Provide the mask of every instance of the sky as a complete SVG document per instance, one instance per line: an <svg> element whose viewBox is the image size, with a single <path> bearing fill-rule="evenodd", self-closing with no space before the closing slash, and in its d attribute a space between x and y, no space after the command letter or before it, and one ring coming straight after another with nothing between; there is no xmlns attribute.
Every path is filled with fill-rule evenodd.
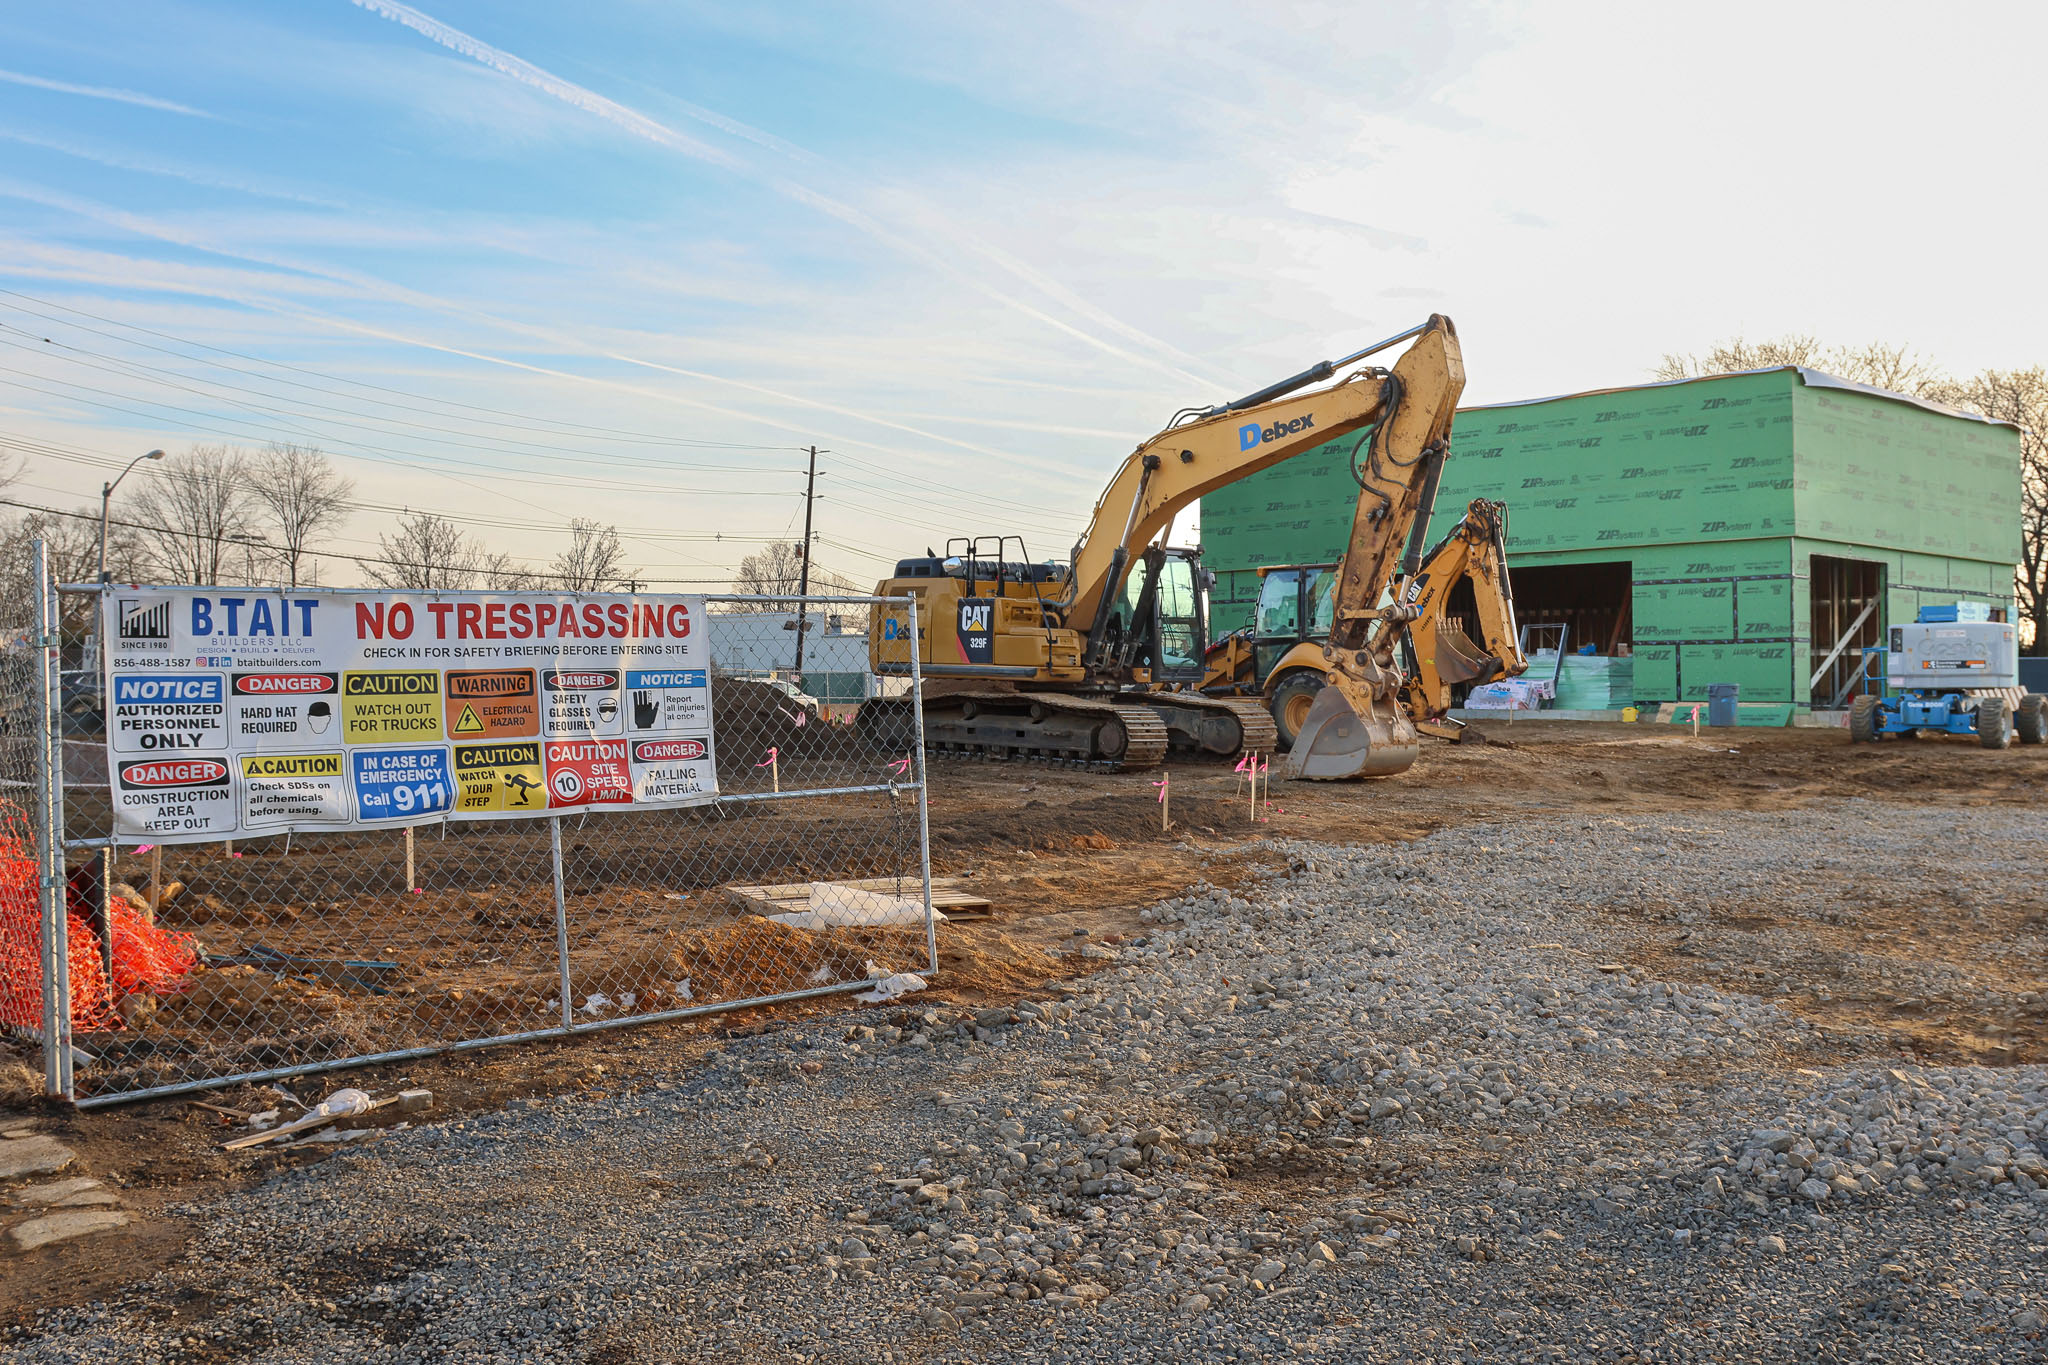
<svg viewBox="0 0 2048 1365"><path fill-rule="evenodd" d="M2048 363L2039 154L2048 100L2032 66L2048 37L2048 7L2029 4L1212 3L763 4L310 0L292 4L150 2L0 8L0 446L29 456L10 498L63 508L96 505L101 479L152 446L172 455L129 476L115 506L194 444L318 444L355 482L357 508L325 543L321 582L345 586L402 510L445 513L493 549L540 566L565 545L572 516L617 525L641 581L711 587L762 544L801 532L804 447L819 446L816 564L863 584L952 535L1019 534L1034 559L1067 554L1117 462L1182 407L1228 399L1444 312L1459 325L1471 404L1642 382L1664 353L1792 332L1907 344L1957 372Z"/></svg>

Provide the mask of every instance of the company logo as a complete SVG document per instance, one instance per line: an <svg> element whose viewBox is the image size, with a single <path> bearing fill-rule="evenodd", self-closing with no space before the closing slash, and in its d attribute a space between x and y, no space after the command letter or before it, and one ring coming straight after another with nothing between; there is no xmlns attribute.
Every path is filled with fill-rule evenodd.
<svg viewBox="0 0 2048 1365"><path fill-rule="evenodd" d="M906 624L893 617L886 617L883 622L883 640L908 639L910 634Z"/></svg>
<svg viewBox="0 0 2048 1365"><path fill-rule="evenodd" d="M1311 429L1314 423L1314 415L1306 415L1283 423L1277 422L1263 428L1256 423L1246 424L1239 428L1240 450L1247 451L1268 442Z"/></svg>
<svg viewBox="0 0 2048 1365"><path fill-rule="evenodd" d="M1607 410L1596 413L1594 419L1596 423L1617 420L1624 414L1617 410Z"/></svg>
<svg viewBox="0 0 2048 1365"><path fill-rule="evenodd" d="M992 602L962 602L959 609L958 627L962 632L977 633L986 633L992 629Z"/></svg>
<svg viewBox="0 0 2048 1365"><path fill-rule="evenodd" d="M1677 429L1677 435L1686 438L1691 438L1703 435L1707 432L1708 428L1706 424L1698 424Z"/></svg>
<svg viewBox="0 0 2048 1365"><path fill-rule="evenodd" d="M132 788L218 786L228 784L230 770L225 762L212 759L185 759L181 760L144 760L122 764L119 769L121 785Z"/></svg>
<svg viewBox="0 0 2048 1365"><path fill-rule="evenodd" d="M1728 530L1728 522L1721 520L1702 522L1700 534L1710 534Z"/></svg>
<svg viewBox="0 0 2048 1365"><path fill-rule="evenodd" d="M328 694L337 691L338 675L331 673L247 673L234 675L233 690L239 696L258 696Z"/></svg>
<svg viewBox="0 0 2048 1365"><path fill-rule="evenodd" d="M1671 488L1667 489L1657 490L1656 499L1663 501L1675 500L1683 496L1685 490L1681 488Z"/></svg>
<svg viewBox="0 0 2048 1365"><path fill-rule="evenodd" d="M1753 467L1759 463L1758 458L1753 456L1744 456L1732 459L1728 465L1731 470Z"/></svg>
<svg viewBox="0 0 2048 1365"><path fill-rule="evenodd" d="M1702 411L1722 408L1728 406L1730 400L1725 397L1715 397L1704 400L1700 406Z"/></svg>
<svg viewBox="0 0 2048 1365"><path fill-rule="evenodd" d="M543 674L543 684L549 691L576 690L601 690L615 688L620 678L616 672L598 670L571 672L550 670Z"/></svg>
<svg viewBox="0 0 2048 1365"><path fill-rule="evenodd" d="M701 760L709 755L706 743L700 739L662 739L636 742L633 751L633 761L640 763L649 763L669 761Z"/></svg>
<svg viewBox="0 0 2048 1365"><path fill-rule="evenodd" d="M167 640L171 637L169 600L131 599L120 599L118 605L118 637L123 640Z"/></svg>

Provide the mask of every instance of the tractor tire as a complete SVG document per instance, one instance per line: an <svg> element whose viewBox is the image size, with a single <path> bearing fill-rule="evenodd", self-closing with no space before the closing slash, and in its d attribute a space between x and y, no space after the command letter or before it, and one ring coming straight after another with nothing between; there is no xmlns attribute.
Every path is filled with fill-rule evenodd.
<svg viewBox="0 0 2048 1365"><path fill-rule="evenodd" d="M1975 709L1975 729L1983 748L2001 750L2010 746L2014 735L2009 705L2003 697L1988 697L1980 700Z"/></svg>
<svg viewBox="0 0 2048 1365"><path fill-rule="evenodd" d="M1278 732L1277 748L1281 751L1291 750L1312 703L1326 685L1325 676L1312 670L1302 669L1287 673L1275 687L1268 705Z"/></svg>
<svg viewBox="0 0 2048 1365"><path fill-rule="evenodd" d="M2014 720L2015 737L2022 745L2040 745L2048 742L2048 697L2041 694L2025 694L2017 709Z"/></svg>
<svg viewBox="0 0 2048 1365"><path fill-rule="evenodd" d="M1875 743L1880 737L1877 728L1878 698L1865 695L1854 698L1850 709L1848 726L1851 743Z"/></svg>

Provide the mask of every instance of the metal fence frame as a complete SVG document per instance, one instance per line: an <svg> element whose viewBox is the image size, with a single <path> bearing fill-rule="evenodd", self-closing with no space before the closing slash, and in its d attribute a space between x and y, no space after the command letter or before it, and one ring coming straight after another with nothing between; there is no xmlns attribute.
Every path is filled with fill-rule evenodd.
<svg viewBox="0 0 2048 1365"><path fill-rule="evenodd" d="M35 745L34 831L39 857L44 1073L46 1094L89 1108L350 1067L388 1063L503 1044L565 1037L857 991L873 986L872 980L852 980L600 1019L578 1020L574 999L561 814L547 815L553 898L553 950L561 984L561 1020L548 1026L202 1077L105 1094L78 1095L71 999L67 851L98 850L107 863L100 881L103 911L112 890L116 836L66 839L58 587L50 581L46 548L36 543L37 645L43 652ZM921 882L926 975L937 972L939 961L932 896L928 792L919 665L913 650L910 707L914 720L910 780L758 792L721 793L711 809L750 803L878 794L915 794L916 876ZM705 604L794 603L800 612L819 606L906 608L913 639L917 637L919 604L916 597L837 596L781 597L730 594L702 596ZM91 593L103 599L110 585L63 585L62 591ZM102 707L106 707L106 653L101 654ZM618 819L620 814L594 812L599 820Z"/></svg>

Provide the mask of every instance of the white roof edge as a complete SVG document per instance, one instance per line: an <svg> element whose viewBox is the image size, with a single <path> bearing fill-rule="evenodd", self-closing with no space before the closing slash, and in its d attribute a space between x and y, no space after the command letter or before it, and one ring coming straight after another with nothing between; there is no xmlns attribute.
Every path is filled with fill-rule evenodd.
<svg viewBox="0 0 2048 1365"><path fill-rule="evenodd" d="M1922 399L1847 380L1805 366L1775 366L1742 371L1733 371L1632 385L1613 386L1527 399L1474 405L1460 412L1529 406L1567 399L1636 391L1795 370L1804 384L1810 387L1839 389L1906 404L1946 417L2017 428L2012 423L1952 408Z"/></svg>

